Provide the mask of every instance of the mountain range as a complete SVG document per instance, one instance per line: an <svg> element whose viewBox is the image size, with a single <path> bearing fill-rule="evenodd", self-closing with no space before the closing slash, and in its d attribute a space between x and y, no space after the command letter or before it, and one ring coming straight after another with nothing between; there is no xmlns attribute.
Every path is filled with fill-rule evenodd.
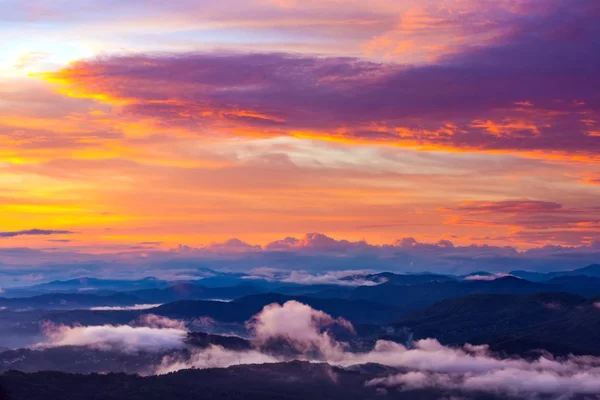
<svg viewBox="0 0 600 400"><path fill-rule="evenodd" d="M345 351L355 354L368 354L382 341L395 342L409 349L422 339L434 339L449 349L461 349L466 345L483 345L499 359L535 360L543 354L564 358L573 355L600 356L600 278L597 264L576 270L544 274L516 271L508 275L481 271L459 276L431 274L361 273L340 276L336 282L303 284L251 278L243 274L215 274L206 280L170 281L149 278L133 281L92 279L88 278L51 282L4 293L0 300L0 334L5 348L0 350L0 383L11 398L26 399L60 398L77 400L93 393L99 398L126 399L185 398L200 391L216 398L277 398L358 398L505 399L489 393L443 389L433 387L401 391L365 386L365 382L408 370L369 364L343 367L301 362L281 363L303 355L293 337L272 339L263 343L252 338L255 333L246 323L270 305L300 304L303 308L297 318L309 311L317 333L303 332L307 325L299 325L295 329L318 343L343 343ZM166 375L142 377L136 375L155 374L157 366L170 359L193 360L198 351L208 351L203 357L235 357L231 367L198 371L186 370ZM77 335L71 343L44 345L48 339L47 325ZM159 343L169 335L183 335L175 347L135 347L141 343ZM256 354L260 351L259 365L235 365L236 354ZM146 318L166 326L139 325ZM340 323L341 319L351 322L352 330ZM320 321L329 321L328 325L317 329ZM127 346L134 350L123 350L122 339ZM69 391L61 389L70 386L79 388ZM31 386L21 387L26 380Z"/></svg>

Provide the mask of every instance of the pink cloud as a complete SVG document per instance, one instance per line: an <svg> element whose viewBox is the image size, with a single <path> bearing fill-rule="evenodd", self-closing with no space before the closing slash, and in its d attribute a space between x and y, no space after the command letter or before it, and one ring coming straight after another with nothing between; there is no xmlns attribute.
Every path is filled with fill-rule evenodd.
<svg viewBox="0 0 600 400"><path fill-rule="evenodd" d="M323 328L339 325L351 331L354 329L349 322L341 318L335 319L323 312L314 309L304 304L294 301L289 301L282 305L276 304L265 306L263 310L252 318L246 325L253 333L255 341L261 345L266 345L270 340L282 339L289 343L300 353L305 354L316 352L327 358L342 351L343 344L336 342L327 331L322 331Z"/></svg>
<svg viewBox="0 0 600 400"><path fill-rule="evenodd" d="M594 69L600 62L594 51L597 11L590 0L579 0L581 8L568 7L562 2L549 3L547 11L520 18L500 39L474 47L467 47L430 65L408 66L403 64L377 63L358 59L274 54L208 53L114 57L78 62L47 78L62 81L75 96L114 100L129 115L159 119L162 124L188 129L193 127L196 134L203 134L196 127L201 126L226 134L240 125L245 133L261 136L285 136L300 131L309 136L355 142L395 144L403 146L476 151L518 151L544 158L542 150L558 154L582 154L592 157L597 153L598 141L587 133L594 129L588 122L597 120L598 101L590 83L599 79ZM534 106L521 107L524 101Z"/></svg>
<svg viewBox="0 0 600 400"><path fill-rule="evenodd" d="M122 351L128 353L142 351L159 351L184 347L183 339L188 335L186 330L175 328L153 328L145 326L137 327L127 325L77 326L71 327L62 325L46 324L44 328L46 339L35 346L41 348L67 346L84 346L96 349Z"/></svg>

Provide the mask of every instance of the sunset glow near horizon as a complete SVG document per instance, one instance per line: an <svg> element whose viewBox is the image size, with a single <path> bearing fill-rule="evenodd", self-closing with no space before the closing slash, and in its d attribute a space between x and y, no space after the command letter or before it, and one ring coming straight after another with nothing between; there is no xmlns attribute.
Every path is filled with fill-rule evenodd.
<svg viewBox="0 0 600 400"><path fill-rule="evenodd" d="M430 0L330 0L164 1L0 0L0 199L0 263L12 265L19 256L15 249L28 249L56 261L88 254L114 254L123 257L214 246L233 253L245 245L328 246L329 238L382 246L401 243L404 238L440 246L509 246L521 251L545 247L600 249L600 6L597 0Z"/></svg>

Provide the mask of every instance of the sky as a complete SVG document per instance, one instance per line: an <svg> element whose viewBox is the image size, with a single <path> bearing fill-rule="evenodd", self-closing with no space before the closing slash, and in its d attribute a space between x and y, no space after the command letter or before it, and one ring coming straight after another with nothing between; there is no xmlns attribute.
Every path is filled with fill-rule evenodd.
<svg viewBox="0 0 600 400"><path fill-rule="evenodd" d="M423 245L526 254L585 253L588 261L600 254L600 2L592 0L173 0L0 0L0 263L10 266L114 257L119 260L192 251L223 252L346 248L377 249ZM577 258L563 263L578 268L583 261Z"/></svg>

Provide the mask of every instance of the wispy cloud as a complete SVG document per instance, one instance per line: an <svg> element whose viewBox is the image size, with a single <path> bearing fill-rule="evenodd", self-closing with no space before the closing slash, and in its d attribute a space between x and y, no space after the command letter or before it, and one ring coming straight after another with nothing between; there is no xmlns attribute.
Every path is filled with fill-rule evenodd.
<svg viewBox="0 0 600 400"><path fill-rule="evenodd" d="M162 304L134 304L136 305L128 306L101 306L89 308L92 310L101 311L105 311L128 310L145 310L154 308L159 306Z"/></svg>
<svg viewBox="0 0 600 400"><path fill-rule="evenodd" d="M46 236L49 235L59 235L74 234L74 232L67 230L56 230L34 229L30 229L28 230L14 231L10 231L0 232L0 238L9 238L18 236L37 235L42 235Z"/></svg>
<svg viewBox="0 0 600 400"><path fill-rule="evenodd" d="M41 348L65 346L83 346L103 350L122 351L128 353L140 351L159 351L184 347L183 339L188 335L186 330L171 328L156 328L144 326L137 327L126 325L113 326L109 325L95 326L78 326L72 327L61 325L46 324L44 331L46 338L45 342L39 343L36 347Z"/></svg>

